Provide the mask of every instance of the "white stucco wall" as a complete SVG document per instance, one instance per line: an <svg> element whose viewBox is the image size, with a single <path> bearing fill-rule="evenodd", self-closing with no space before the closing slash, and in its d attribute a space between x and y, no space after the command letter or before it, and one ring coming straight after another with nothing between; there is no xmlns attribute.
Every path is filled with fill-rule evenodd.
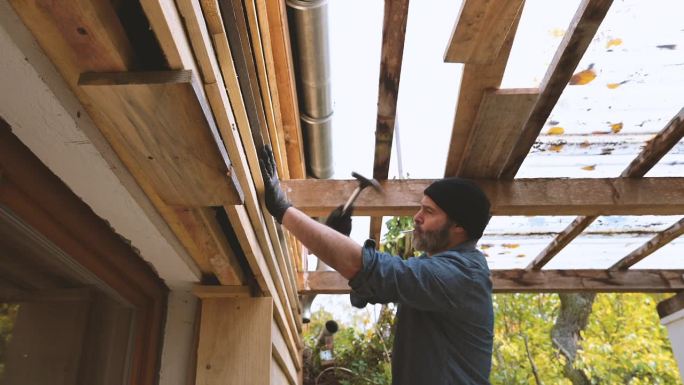
<svg viewBox="0 0 684 385"><path fill-rule="evenodd" d="M681 378L682 373L684 373L684 308L678 311L661 319L661 324L667 327L669 337L675 358L677 362Z"/></svg>
<svg viewBox="0 0 684 385"><path fill-rule="evenodd" d="M50 61L42 51L6 0L0 1L0 114L11 126L14 134L82 199L101 217L107 220L117 233L130 241L144 259L150 263L171 290L169 297L160 375L161 385L187 385L188 365L192 345L197 301L190 292L191 285L200 280L200 271L101 134Z"/></svg>

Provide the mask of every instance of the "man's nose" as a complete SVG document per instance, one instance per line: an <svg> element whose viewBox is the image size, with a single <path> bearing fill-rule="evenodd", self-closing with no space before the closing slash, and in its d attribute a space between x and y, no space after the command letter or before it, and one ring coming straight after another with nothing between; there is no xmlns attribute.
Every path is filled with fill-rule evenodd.
<svg viewBox="0 0 684 385"><path fill-rule="evenodd" d="M414 224L415 223L421 223L422 220L421 211L418 211L413 217Z"/></svg>

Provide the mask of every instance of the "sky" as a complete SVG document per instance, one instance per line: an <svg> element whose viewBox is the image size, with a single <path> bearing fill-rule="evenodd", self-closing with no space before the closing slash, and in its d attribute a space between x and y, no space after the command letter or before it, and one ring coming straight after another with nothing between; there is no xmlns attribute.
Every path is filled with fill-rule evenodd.
<svg viewBox="0 0 684 385"><path fill-rule="evenodd" d="M535 146L516 176L526 178L553 177L579 177L584 178L617 177L639 152L644 143L663 127L684 105L681 89L684 83L684 0L615 0L589 48L575 71L581 84L568 86L550 116ZM443 63L443 56L461 5L459 0L423 0L410 2L399 95L395 140L390 167L390 178L438 178L443 176L463 64ZM383 0L329 0L329 17L333 104L333 155L336 179L350 179L352 170L372 177L382 25ZM527 0L501 88L537 88L579 4L579 0ZM607 267L649 239L654 231L662 231L681 217L614 216L600 218L548 264L547 268ZM575 217L494 217L480 243L492 269L524 267ZM681 237L641 262L634 268L684 268L684 242ZM680 142L647 176L684 176L684 143ZM368 218L355 217L352 237L361 244L368 235ZM331 299L321 296L314 304L314 310L321 305L342 309L349 307L346 295ZM603 234L627 229L629 234L607 236Z"/></svg>

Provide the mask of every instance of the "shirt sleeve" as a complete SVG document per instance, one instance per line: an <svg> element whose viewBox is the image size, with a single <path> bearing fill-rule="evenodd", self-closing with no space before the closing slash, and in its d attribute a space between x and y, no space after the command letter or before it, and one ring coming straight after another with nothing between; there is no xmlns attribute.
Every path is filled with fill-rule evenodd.
<svg viewBox="0 0 684 385"><path fill-rule="evenodd" d="M477 289L476 279L472 276L475 272L467 264L459 263L458 258L444 257L431 257L411 258L404 260L398 257L376 251L373 246L366 243L362 249L363 267L361 271L348 282L352 289L351 296L351 302L353 306L362 307L369 303L386 303L393 302L405 304L424 311L435 311L449 309L456 310L461 308L469 291Z"/></svg>

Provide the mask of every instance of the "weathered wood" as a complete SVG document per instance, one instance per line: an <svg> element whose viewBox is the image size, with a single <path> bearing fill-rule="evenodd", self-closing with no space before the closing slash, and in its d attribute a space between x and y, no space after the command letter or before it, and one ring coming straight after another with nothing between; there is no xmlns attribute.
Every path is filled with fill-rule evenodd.
<svg viewBox="0 0 684 385"><path fill-rule="evenodd" d="M671 149L673 148L684 135L684 108L653 138L649 141L639 154L627 167L621 174L621 177L633 178L642 177ZM530 269L540 269L575 238L595 220L598 216L584 216L577 218L552 241L534 260L527 268Z"/></svg>
<svg viewBox="0 0 684 385"><path fill-rule="evenodd" d="M572 76L574 71L593 38L612 3L612 0L583 0L578 9L564 37L540 86L541 93L536 104L525 124L521 134L501 172L500 179L513 179L531 148L563 91Z"/></svg>
<svg viewBox="0 0 684 385"><path fill-rule="evenodd" d="M273 305L272 298L237 298L233 299L203 299L195 384L233 384L237 385L270 384L271 344L271 324Z"/></svg>
<svg viewBox="0 0 684 385"><path fill-rule="evenodd" d="M306 174L302 134L300 124L300 120L296 86L287 15L284 1L278 0L266 0L265 7L269 24L269 30L275 70L276 84L278 92L285 144L287 154L288 168L291 179L306 179ZM257 0L259 6L265 0Z"/></svg>
<svg viewBox="0 0 684 385"><path fill-rule="evenodd" d="M511 181L475 180L492 202L492 215L676 215L684 213L684 178L633 178L579 179L519 179ZM389 180L380 183L385 190L383 196L372 190L362 193L355 203L354 215L367 215L376 216L413 215L417 211L425 188L434 180ZM311 216L323 216L344 202L358 184L355 180L292 180L281 182L288 197L294 205Z"/></svg>
<svg viewBox="0 0 684 385"><path fill-rule="evenodd" d="M657 305L657 309L659 316L661 319L674 313L684 308L684 291L680 291L674 296L662 301Z"/></svg>
<svg viewBox="0 0 684 385"><path fill-rule="evenodd" d="M381 237L383 222L383 216L375 216L371 218L370 225L369 238L376 240L376 247L380 248L381 241Z"/></svg>
<svg viewBox="0 0 684 385"><path fill-rule="evenodd" d="M468 64L464 65L452 131L445 169L445 176L457 176L464 158L463 157L470 133L484 95L486 90L497 89L501 83L520 18L521 11L516 16L497 58L493 63L484 65L474 64Z"/></svg>
<svg viewBox="0 0 684 385"><path fill-rule="evenodd" d="M215 206L225 204L241 204L243 199L242 192L236 179L229 159L222 144L209 110L196 90L197 85L188 70L163 72L127 73L86 73L81 76L79 84L110 122L108 136L121 151L127 151L133 161L126 163L129 169L138 168L154 187L167 204L192 207Z"/></svg>
<svg viewBox="0 0 684 385"><path fill-rule="evenodd" d="M624 270L629 268L673 240L684 234L684 218L683 218L665 230L659 233L643 245L632 252L609 268L612 270Z"/></svg>
<svg viewBox="0 0 684 385"><path fill-rule="evenodd" d="M468 140L459 176L469 178L495 179L498 175L520 132L523 123L537 99L538 89L507 89L486 92L481 103Z"/></svg>
<svg viewBox="0 0 684 385"><path fill-rule="evenodd" d="M629 270L617 271L595 270L544 270L536 271L518 269L514 270L491 270L491 277L493 284L493 292L498 293L531 292L670 292L684 290L683 270ZM316 294L348 294L351 290L348 284L348 280L335 271L299 273L298 277L299 293L303 295Z"/></svg>
<svg viewBox="0 0 684 385"><path fill-rule="evenodd" d="M506 39L511 31L515 32L515 19L519 15L525 0L492 1L488 0L465 0L462 5L444 56L444 62L457 63L490 64L498 57Z"/></svg>
<svg viewBox="0 0 684 385"><path fill-rule="evenodd" d="M375 149L373 177L378 180L387 179L393 138L403 54L409 3L408 0L385 1L382 40L377 121L375 136Z"/></svg>
<svg viewBox="0 0 684 385"><path fill-rule="evenodd" d="M666 154L684 137L684 108L682 108L654 138L649 141L640 153L627 167L620 176L632 178L642 177Z"/></svg>
<svg viewBox="0 0 684 385"><path fill-rule="evenodd" d="M560 233L556 236L552 242L544 248L526 268L532 270L539 270L544 266L567 245L587 228L598 216L579 216Z"/></svg>

